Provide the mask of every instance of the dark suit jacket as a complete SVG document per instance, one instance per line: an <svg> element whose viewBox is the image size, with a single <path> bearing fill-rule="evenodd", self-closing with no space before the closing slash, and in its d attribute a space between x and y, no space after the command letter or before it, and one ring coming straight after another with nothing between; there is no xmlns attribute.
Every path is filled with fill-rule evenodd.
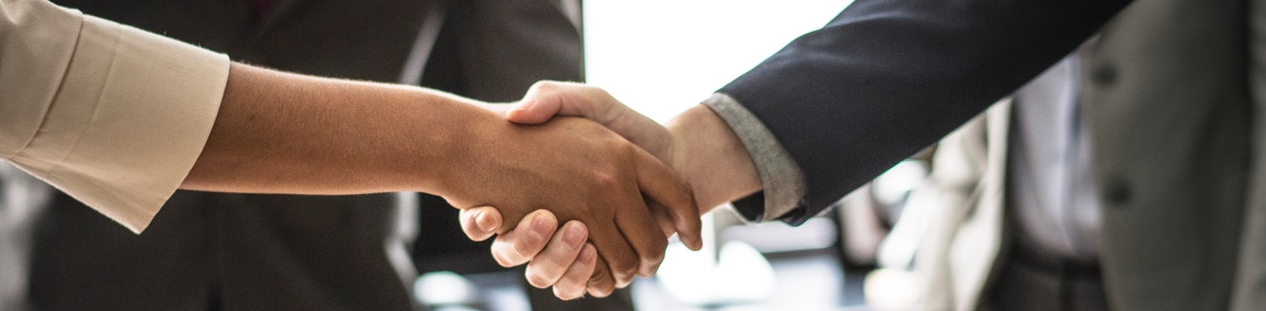
<svg viewBox="0 0 1266 311"><path fill-rule="evenodd" d="M398 202L394 194L347 196L299 196L220 194L180 191L165 205L144 235L136 236L64 195L59 195L39 225L33 252L30 290L33 307L43 310L412 310L411 296L402 278L412 274L406 257L403 267L395 266L388 248L407 256L404 244L396 238ZM254 20L247 0L148 0L126 1L58 0L58 4L227 53L236 61L309 74L396 83L428 13L438 1L340 0L282 0L262 19ZM456 93L477 98L501 100L517 98L537 79L575 80L581 76L579 33L548 1L521 1L493 7L491 1L452 1L443 30L451 34L437 47L422 80ZM520 33L490 29L500 21L485 14L492 9L536 21L537 28L516 28ZM446 235L470 243L459 231L428 227L422 229L430 240ZM455 223L453 214L431 215L439 221ZM454 213L452 208L440 206L426 210ZM488 258L485 247L478 258Z"/></svg>
<svg viewBox="0 0 1266 311"><path fill-rule="evenodd" d="M719 91L736 99L761 120L788 151L805 174L808 189L801 208L783 217L790 223L801 223L891 166L941 138L1063 57L1094 33L1130 1L1126 0L1048 0L1024 1L963 0L857 0L822 29L804 35ZM759 196L735 203L740 210L763 210Z"/></svg>

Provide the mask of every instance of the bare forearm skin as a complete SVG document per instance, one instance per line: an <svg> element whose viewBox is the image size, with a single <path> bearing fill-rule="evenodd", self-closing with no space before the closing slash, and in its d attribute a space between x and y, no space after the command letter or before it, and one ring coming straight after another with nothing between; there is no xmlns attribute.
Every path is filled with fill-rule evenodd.
<svg viewBox="0 0 1266 311"><path fill-rule="evenodd" d="M471 124L503 121L495 114L475 106L473 101L442 92L413 87L302 76L233 63L220 111L204 150L182 186L186 189L233 192L314 194L344 194L401 191L439 192L439 185L447 179L453 158L464 153L455 149L480 142Z"/></svg>
<svg viewBox="0 0 1266 311"><path fill-rule="evenodd" d="M678 154L673 156L676 167L691 186L701 213L705 213L723 204L745 197L762 189L761 180L747 150L728 124L707 106L697 105L685 111L666 124L667 129L679 142Z"/></svg>

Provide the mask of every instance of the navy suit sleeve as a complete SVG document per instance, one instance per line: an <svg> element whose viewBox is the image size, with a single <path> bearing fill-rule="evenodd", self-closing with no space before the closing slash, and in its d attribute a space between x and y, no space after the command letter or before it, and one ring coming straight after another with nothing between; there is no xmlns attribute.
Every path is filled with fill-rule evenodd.
<svg viewBox="0 0 1266 311"><path fill-rule="evenodd" d="M796 225L826 208L852 190L869 181L900 160L935 142L1069 53L1127 5L1129 0L857 0L826 26L801 37L719 91L734 98L755 115L785 147L805 175L806 193L801 206L780 219ZM764 209L759 194L736 203L740 210Z"/></svg>

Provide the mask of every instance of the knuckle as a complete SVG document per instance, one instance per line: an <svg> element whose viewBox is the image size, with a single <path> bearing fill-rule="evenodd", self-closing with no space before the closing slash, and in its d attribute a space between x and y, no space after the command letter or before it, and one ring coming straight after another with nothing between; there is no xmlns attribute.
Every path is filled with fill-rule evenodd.
<svg viewBox="0 0 1266 311"><path fill-rule="evenodd" d="M494 252L493 255L495 261L501 266L506 268L513 267L517 265L512 261L506 258L502 255L499 254L501 253Z"/></svg>
<svg viewBox="0 0 1266 311"><path fill-rule="evenodd" d="M595 270L595 271L585 283L590 287L601 286L601 285L610 283L614 283L613 279L608 270L606 269L599 268Z"/></svg>
<svg viewBox="0 0 1266 311"><path fill-rule="evenodd" d="M540 250L544 244L544 238L530 234L510 245L516 259L517 258L530 258L535 256Z"/></svg>
<svg viewBox="0 0 1266 311"><path fill-rule="evenodd" d="M667 241L660 241L657 239L655 244L648 254L643 254L642 259L644 264L656 264L663 261L665 254L665 250L667 246Z"/></svg>
<svg viewBox="0 0 1266 311"><path fill-rule="evenodd" d="M561 275L566 272L567 265L561 259L550 256L539 256L528 263L527 269L529 281L532 281L531 278L537 278L543 288L556 282Z"/></svg>
<svg viewBox="0 0 1266 311"><path fill-rule="evenodd" d="M530 258L534 256L534 252L531 249L531 247L525 245L525 243L520 243L513 245L512 250L514 255L513 258Z"/></svg>
<svg viewBox="0 0 1266 311"><path fill-rule="evenodd" d="M593 90L594 94L602 98L607 99L614 99L614 96L604 89L595 87L589 87Z"/></svg>
<svg viewBox="0 0 1266 311"><path fill-rule="evenodd" d="M561 293L557 293L558 297L562 300L568 301L577 300L582 296L584 296L585 288L581 288L581 290L574 291L570 292Z"/></svg>
<svg viewBox="0 0 1266 311"><path fill-rule="evenodd" d="M493 258L500 265L504 267L512 267L524 263L523 259L528 257L519 255L515 249L514 251L514 246L507 246L505 241L497 239L490 250Z"/></svg>
<svg viewBox="0 0 1266 311"><path fill-rule="evenodd" d="M668 198L675 201L670 204L680 207L684 211L689 212L694 211L697 215L697 209L693 194L693 189L686 183L680 180L678 183L677 191L672 191Z"/></svg>
<svg viewBox="0 0 1266 311"><path fill-rule="evenodd" d="M551 256L543 259L541 264L553 270L550 271L557 271L556 275L560 275L566 272L569 267L575 263L575 257L557 256Z"/></svg>
<svg viewBox="0 0 1266 311"><path fill-rule="evenodd" d="M595 287L591 286L588 290L590 295L599 298L603 298L609 296L614 290L614 284L603 284L605 285Z"/></svg>
<svg viewBox="0 0 1266 311"><path fill-rule="evenodd" d="M591 178L593 179L593 184L603 191L609 191L619 189L621 184L621 180L617 173L605 171L594 172Z"/></svg>
<svg viewBox="0 0 1266 311"><path fill-rule="evenodd" d="M533 270L529 268L527 273L526 273L525 277L529 284L533 287L543 289L553 285L553 280L537 273L533 273Z"/></svg>
<svg viewBox="0 0 1266 311"><path fill-rule="evenodd" d="M618 279L624 279L628 278L631 279L632 275L636 274L639 264L638 259L634 258L623 258L616 262L618 263L613 268L614 276Z"/></svg>
<svg viewBox="0 0 1266 311"><path fill-rule="evenodd" d="M574 294L569 290L563 288L563 287L557 285L552 288L553 295L558 298L565 301L575 299Z"/></svg>
<svg viewBox="0 0 1266 311"><path fill-rule="evenodd" d="M479 229L473 224L473 221L463 221L462 228L463 232L467 235L468 238L474 241L480 241L485 240L490 237L493 233L486 232Z"/></svg>
<svg viewBox="0 0 1266 311"><path fill-rule="evenodd" d="M522 263L503 252L493 250L492 254L494 260L500 265L507 268L516 266Z"/></svg>
<svg viewBox="0 0 1266 311"><path fill-rule="evenodd" d="M472 229L468 226L463 224L462 229L463 233L470 239L474 241L480 241L486 239L483 232L480 232L476 230Z"/></svg>
<svg viewBox="0 0 1266 311"><path fill-rule="evenodd" d="M586 284L589 279L590 275L588 274L589 270L574 268L571 270L555 283L555 293L564 293L573 298L578 298L584 295Z"/></svg>

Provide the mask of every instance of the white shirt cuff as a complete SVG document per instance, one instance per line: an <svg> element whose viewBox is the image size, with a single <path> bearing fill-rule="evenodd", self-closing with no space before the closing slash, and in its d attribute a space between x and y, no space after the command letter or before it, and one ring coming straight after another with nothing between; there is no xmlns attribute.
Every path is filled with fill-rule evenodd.
<svg viewBox="0 0 1266 311"><path fill-rule="evenodd" d="M216 118L228 76L229 61L226 56L120 24L62 9L64 13L54 17L65 19L82 18L82 23L72 57L38 128L29 139L9 160L31 174L49 183L135 232L144 230L161 207L181 184L200 154ZM26 42L37 50L42 42ZM31 6L51 5L35 1Z"/></svg>

